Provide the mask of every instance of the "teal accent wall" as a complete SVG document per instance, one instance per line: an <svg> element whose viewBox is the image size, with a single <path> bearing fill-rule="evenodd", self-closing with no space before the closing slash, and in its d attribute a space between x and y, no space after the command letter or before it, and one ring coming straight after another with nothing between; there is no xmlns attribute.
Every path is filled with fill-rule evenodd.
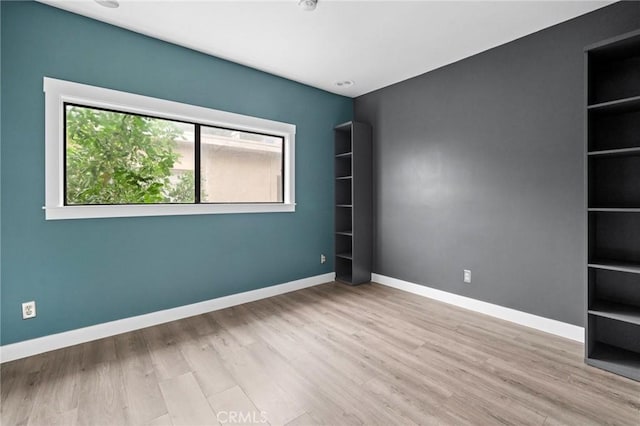
<svg viewBox="0 0 640 426"><path fill-rule="evenodd" d="M210 56L34 2L1 2L1 248L1 345L228 295L333 271L333 263L319 264L320 252L333 258L333 125L352 119L352 100ZM44 76L77 82L296 124L296 213L182 216L44 221ZM21 320L21 302L36 300L38 313L37 319Z"/></svg>

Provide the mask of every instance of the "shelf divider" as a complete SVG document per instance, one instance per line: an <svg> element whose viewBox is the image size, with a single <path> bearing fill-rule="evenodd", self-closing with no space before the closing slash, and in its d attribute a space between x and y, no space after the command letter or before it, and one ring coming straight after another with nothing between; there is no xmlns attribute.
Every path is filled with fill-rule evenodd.
<svg viewBox="0 0 640 426"><path fill-rule="evenodd" d="M588 310L589 314L616 320L638 325L640 325L640 307L602 300L594 301L592 308Z"/></svg>
<svg viewBox="0 0 640 426"><path fill-rule="evenodd" d="M600 259L596 259L588 263L588 267L597 269L601 269L622 272L626 272L631 273L640 274L640 263L625 262L609 260Z"/></svg>
<svg viewBox="0 0 640 426"><path fill-rule="evenodd" d="M339 154L336 155L336 158L341 158L348 157L352 156L352 152L350 151L351 152L347 152Z"/></svg>
<svg viewBox="0 0 640 426"><path fill-rule="evenodd" d="M631 97L604 102L588 105L587 109L590 111L599 112L623 112L630 111L640 108L640 95Z"/></svg>
<svg viewBox="0 0 640 426"><path fill-rule="evenodd" d="M588 152L588 156L592 158L610 157L621 156L633 156L640 155L640 147L633 147L629 148L611 149L606 150L590 151Z"/></svg>
<svg viewBox="0 0 640 426"><path fill-rule="evenodd" d="M593 207L588 209L589 212L601 212L624 213L640 213L640 208L636 207L614 207L616 208L610 207Z"/></svg>

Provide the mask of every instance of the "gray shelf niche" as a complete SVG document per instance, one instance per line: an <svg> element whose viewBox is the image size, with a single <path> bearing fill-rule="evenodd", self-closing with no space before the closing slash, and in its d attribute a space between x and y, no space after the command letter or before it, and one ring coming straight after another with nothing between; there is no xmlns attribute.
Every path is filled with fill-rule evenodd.
<svg viewBox="0 0 640 426"><path fill-rule="evenodd" d="M631 33L590 46L585 49L587 74L586 137L587 185L588 189L587 214L588 219L587 294L585 357L587 364L640 381L640 30Z"/></svg>
<svg viewBox="0 0 640 426"><path fill-rule="evenodd" d="M371 129L368 124L357 122L347 122L334 127L335 159L335 264L336 280L352 285L370 282L372 263L372 148Z"/></svg>

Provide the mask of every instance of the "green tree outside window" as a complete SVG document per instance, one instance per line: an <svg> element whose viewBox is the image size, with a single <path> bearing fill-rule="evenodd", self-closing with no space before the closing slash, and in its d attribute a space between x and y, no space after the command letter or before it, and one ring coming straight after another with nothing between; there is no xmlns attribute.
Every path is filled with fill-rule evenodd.
<svg viewBox="0 0 640 426"><path fill-rule="evenodd" d="M177 151L177 140L184 140L184 131L178 123L167 120L77 106L66 105L66 204L142 204L165 203L195 203L195 181L193 170L174 175L174 167L182 155Z"/></svg>

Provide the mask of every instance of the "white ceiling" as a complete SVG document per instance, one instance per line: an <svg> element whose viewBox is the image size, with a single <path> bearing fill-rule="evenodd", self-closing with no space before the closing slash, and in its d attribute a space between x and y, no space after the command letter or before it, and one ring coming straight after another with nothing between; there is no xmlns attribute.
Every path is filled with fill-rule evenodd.
<svg viewBox="0 0 640 426"><path fill-rule="evenodd" d="M607 5L612 1L354 1L320 0L315 11L305 12L297 6L297 0L259 1L120 0L120 8L114 9L104 8L93 1L43 0L44 3L190 48L345 96L355 97L437 68ZM352 79L355 83L352 87L337 87L335 82Z"/></svg>

